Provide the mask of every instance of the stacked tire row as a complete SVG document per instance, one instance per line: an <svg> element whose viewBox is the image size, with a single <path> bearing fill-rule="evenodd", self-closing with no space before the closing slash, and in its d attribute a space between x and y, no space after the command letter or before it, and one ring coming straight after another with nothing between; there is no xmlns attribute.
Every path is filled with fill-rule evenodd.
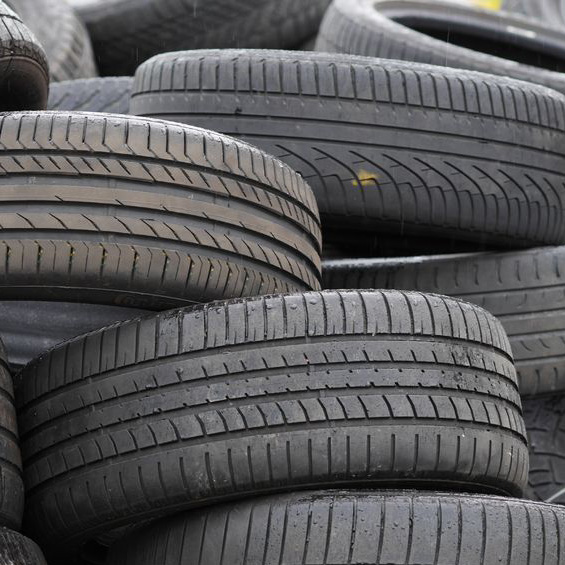
<svg viewBox="0 0 565 565"><path fill-rule="evenodd" d="M468 71L421 64L421 46L393 50L400 24L437 26L437 9L418 1L423 14L405 15L410 3L334 0L322 22L317 47L345 54L236 49L226 47L298 47L314 37L328 0L202 3L148 0L133 10L130 2L86 0L78 8L84 27L68 4L12 0L13 8L34 28L37 10L61 24L36 28L48 56L11 10L0 14L7 29L16 24L34 63L12 71L16 58L7 56L8 88L34 85L0 119L0 334L7 348L0 355L0 528L0 563L31 565L68 565L452 565L560 565L565 560L565 508L521 498L533 488L538 498L561 500L548 481L560 452L547 444L559 428L562 295L560 246L565 240L565 97L543 85L559 88L560 74L517 64L491 70L469 59ZM395 33L377 32L379 45L404 62L376 59L369 49L378 19ZM327 260L323 283L321 287L322 234L326 250L337 256L390 255L396 258ZM461 252L422 259L397 258L406 252ZM557 61L559 36L541 40ZM524 414L534 446L531 474ZM521 15L507 15L511 23L539 25ZM533 14L525 2L514 8L542 20L549 12ZM159 53L189 47L224 49ZM488 13L460 8L482 21ZM52 82L48 110L44 109L49 75ZM105 74L136 74L92 79L98 70Z"/></svg>

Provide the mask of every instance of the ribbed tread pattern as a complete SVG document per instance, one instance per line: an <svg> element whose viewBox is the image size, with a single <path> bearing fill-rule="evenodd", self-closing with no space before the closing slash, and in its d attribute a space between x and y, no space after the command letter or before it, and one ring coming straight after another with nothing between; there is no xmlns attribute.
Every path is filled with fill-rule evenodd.
<svg viewBox="0 0 565 565"><path fill-rule="evenodd" d="M97 76L97 71L89 35L84 25L67 0L9 0L8 2L35 34L45 50L48 60L51 79L54 82L80 78Z"/></svg>
<svg viewBox="0 0 565 565"><path fill-rule="evenodd" d="M211 132L170 123L105 114L48 112L4 115L0 120L0 290L1 298L78 300L157 309L206 300L319 288L320 271L320 226L313 194L301 178L282 163L252 147Z"/></svg>
<svg viewBox="0 0 565 565"><path fill-rule="evenodd" d="M452 488L518 494L527 483L528 461L520 403L508 341L499 323L489 313L468 304L429 294L367 291L311 293L246 299L191 308L113 326L64 344L24 369L18 396L27 490L27 528L60 560L62 539L68 552L106 530L226 497L327 484L427 484L442 480Z"/></svg>
<svg viewBox="0 0 565 565"><path fill-rule="evenodd" d="M330 492L309 492L257 499L179 515L146 527L122 540L112 550L107 565L314 565L338 564L349 565L450 565L458 563L468 565L561 565L565 551L562 533L565 523L565 509L556 506L513 499L437 493L411 492L334 491Z"/></svg>
<svg viewBox="0 0 565 565"><path fill-rule="evenodd" d="M516 364L522 397L554 392L565 392L565 356L563 352L565 338L565 247L548 247L515 252L450 255L412 258L326 261L323 270L323 288L390 288L438 293L458 297L487 309L501 321L509 337Z"/></svg>
<svg viewBox="0 0 565 565"><path fill-rule="evenodd" d="M91 78L58 82L50 85L48 105L48 110L67 111L83 111L122 114L128 114L131 89L133 80L129 77L104 77L102 78Z"/></svg>
<svg viewBox="0 0 565 565"><path fill-rule="evenodd" d="M317 51L345 53L402 60L483 72L545 85L561 92L565 92L565 80L563 73L547 70L451 44L416 31L389 17L387 11L393 16L397 11L409 16L409 10L404 10L400 3L387 0L333 0L324 17L315 47ZM503 30L513 27L526 37L537 38L539 29L539 48L544 48L543 33L544 27L518 15L493 13L491 22L487 21L482 25L499 26ZM461 19L469 18L475 8L444 1L444 11L452 14L457 11ZM559 24L554 21L553 33L559 38ZM430 7L437 9L437 3L429 2Z"/></svg>
<svg viewBox="0 0 565 565"><path fill-rule="evenodd" d="M0 111L17 110L22 109L39 110L46 108L49 79L48 65L45 53L35 36L22 22L19 16L7 6L4 2L0 2L0 73L2 77L0 84Z"/></svg>
<svg viewBox="0 0 565 565"><path fill-rule="evenodd" d="M3 565L47 565L43 555L38 546L31 540L17 533L0 527L0 562Z"/></svg>
<svg viewBox="0 0 565 565"><path fill-rule="evenodd" d="M0 341L0 527L4 526L16 530L20 528L24 509L24 491L22 465L18 434L12 378L8 369L4 347ZM2 550L0 542L0 556ZM2 536L0 528L0 541Z"/></svg>
<svg viewBox="0 0 565 565"><path fill-rule="evenodd" d="M93 1L77 7L81 16L88 26L102 73L108 75L133 74L140 63L158 53L176 51L185 49L244 47L265 48L295 48L315 34L330 0L245 0L209 0L203 3L196 0L149 0L141 4L118 0L110 3Z"/></svg>
<svg viewBox="0 0 565 565"><path fill-rule="evenodd" d="M527 427L531 462L529 480L530 491L537 500L548 501L557 504L565 504L565 395L561 394L524 400L524 416Z"/></svg>
<svg viewBox="0 0 565 565"><path fill-rule="evenodd" d="M565 171L564 97L543 87L475 73L408 63L317 53L231 50L227 51L197 51L160 55L141 65L136 74L130 107L132 114L157 117L210 128L247 140L281 159L299 172L314 189L326 229L357 230L443 238L520 247L538 242L561 244L565 236L563 175Z"/></svg>

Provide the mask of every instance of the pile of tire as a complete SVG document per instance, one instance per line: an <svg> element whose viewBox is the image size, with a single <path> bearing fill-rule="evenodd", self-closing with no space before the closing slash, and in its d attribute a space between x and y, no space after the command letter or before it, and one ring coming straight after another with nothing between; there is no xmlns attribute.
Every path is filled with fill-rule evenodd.
<svg viewBox="0 0 565 565"><path fill-rule="evenodd" d="M554 4L509 0L505 4L480 0L308 0L145 0L136 4L126 0L9 0L10 8L0 2L0 94L0 338L0 565L563 565L565 554L565 424L565 173L565 83L560 73L565 41ZM446 28L458 44L446 50Z"/></svg>

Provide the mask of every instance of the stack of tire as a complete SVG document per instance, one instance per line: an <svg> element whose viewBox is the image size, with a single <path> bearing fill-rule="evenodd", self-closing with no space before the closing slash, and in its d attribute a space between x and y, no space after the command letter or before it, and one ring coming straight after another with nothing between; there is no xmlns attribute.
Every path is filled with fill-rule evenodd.
<svg viewBox="0 0 565 565"><path fill-rule="evenodd" d="M524 248L565 243L565 97L543 86L476 72L352 54L230 49L225 47L292 48L312 40L328 0L267 0L198 2L85 0L79 8L84 27L69 5L44 1L10 0L45 45L54 82L50 91L49 112L45 108L49 72L43 50L11 10L0 13L5 28L18 31L17 43L6 40L2 91L8 112L0 117L0 333L7 351L0 350L0 510L0 528L0 565L46 565L42 551L51 564L128 565L560 565L565 560L565 508L525 499L530 464L521 397L559 391L561 265L558 247ZM344 257L458 251L439 258L454 269L454 292L445 273L433 266L421 285L392 276L428 259L349 259L327 262L321 286L322 234L328 252ZM365 0L335 0L326 15L316 44L368 46L336 9L352 17ZM549 440L546 399L536 397L525 411L544 442ZM513 64L516 78L537 79L532 71ZM547 73L538 82L559 87L559 73ZM40 26L38 11L61 26ZM225 48L160 53L194 47ZM498 254L461 252L496 248ZM405 48L393 56L421 52Z"/></svg>

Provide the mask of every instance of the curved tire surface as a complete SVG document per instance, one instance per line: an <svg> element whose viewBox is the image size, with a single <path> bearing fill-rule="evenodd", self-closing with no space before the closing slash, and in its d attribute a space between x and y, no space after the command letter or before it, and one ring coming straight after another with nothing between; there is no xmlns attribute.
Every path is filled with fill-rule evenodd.
<svg viewBox="0 0 565 565"><path fill-rule="evenodd" d="M27 491L26 528L61 562L63 551L75 551L86 541L112 529L218 500L280 490L312 488L326 484L409 485L450 485L452 489L519 494L526 485L528 469L527 449L514 370L506 337L499 323L487 312L454 299L412 293L366 291L312 293L255 298L201 306L119 324L62 345L24 368L18 391L20 424Z"/></svg>
<svg viewBox="0 0 565 565"><path fill-rule="evenodd" d="M285 161L302 175L314 189L324 224L324 233L332 229L470 241L480 245L520 247L563 242L565 234L565 190L562 180L565 170L565 98L545 88L498 77L450 69L359 57L300 52L242 51L195 51L157 56L144 64L137 70L130 107L132 113L207 127L244 139Z"/></svg>

